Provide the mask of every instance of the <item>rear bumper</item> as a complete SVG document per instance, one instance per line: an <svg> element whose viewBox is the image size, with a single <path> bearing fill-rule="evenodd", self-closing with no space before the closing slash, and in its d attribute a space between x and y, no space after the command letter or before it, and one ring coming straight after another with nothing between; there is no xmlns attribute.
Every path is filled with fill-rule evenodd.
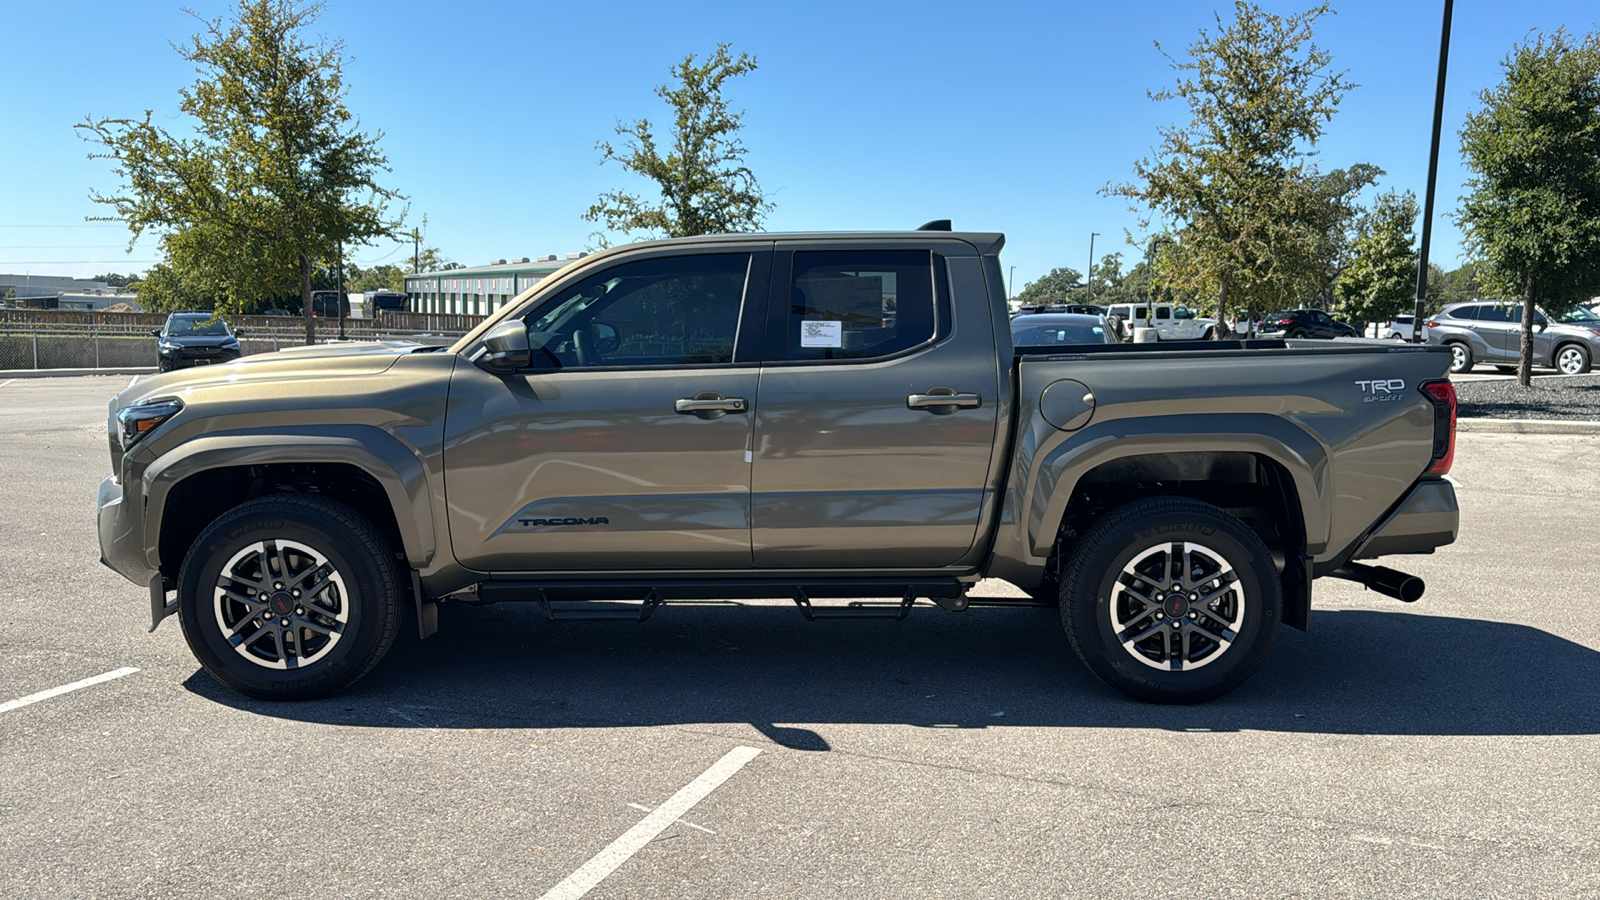
<svg viewBox="0 0 1600 900"><path fill-rule="evenodd" d="M157 574L147 561L144 550L142 510L130 509L124 498L123 489L114 476L108 476L100 485L97 506L97 528L102 563L136 584L146 587Z"/></svg>
<svg viewBox="0 0 1600 900"><path fill-rule="evenodd" d="M1455 542L1459 529L1459 511L1452 481L1441 479L1418 482L1378 527L1358 546L1350 559L1366 559L1394 554L1421 553Z"/></svg>

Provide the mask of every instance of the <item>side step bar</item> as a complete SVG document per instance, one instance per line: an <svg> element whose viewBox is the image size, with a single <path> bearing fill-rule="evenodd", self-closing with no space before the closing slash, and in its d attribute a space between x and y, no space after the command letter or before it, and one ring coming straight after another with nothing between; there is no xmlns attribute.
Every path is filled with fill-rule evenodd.
<svg viewBox="0 0 1600 900"><path fill-rule="evenodd" d="M906 618L918 598L925 598L956 612L967 608L966 584L953 578L908 581L897 579L826 580L802 582L756 579L641 582L547 581L488 581L478 585L477 594L479 603L536 602L546 618L555 621L646 621L663 602L670 600L792 599L806 620L885 618L899 620ZM855 602L843 607L817 607L810 602L815 598L882 598L891 602Z"/></svg>

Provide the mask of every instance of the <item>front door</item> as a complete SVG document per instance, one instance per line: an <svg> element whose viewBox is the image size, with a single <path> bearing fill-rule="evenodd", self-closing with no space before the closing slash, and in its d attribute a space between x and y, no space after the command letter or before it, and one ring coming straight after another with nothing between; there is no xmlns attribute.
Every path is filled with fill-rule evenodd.
<svg viewBox="0 0 1600 900"><path fill-rule="evenodd" d="M977 256L950 259L930 240L930 249L831 247L824 243L779 244L774 271L767 354L758 394L752 502L754 560L758 567L804 569L940 567L958 562L975 541L996 434L999 379L991 315ZM960 329L952 327L951 266L961 273Z"/></svg>
<svg viewBox="0 0 1600 900"><path fill-rule="evenodd" d="M536 356L531 370L508 377L495 376L463 359L452 379L443 461L452 547L460 563L479 572L740 568L751 566L749 515L750 454L760 326L753 327L748 361L739 336L747 292L763 306L771 253L763 250L653 256L604 268L560 291L525 315Z"/></svg>

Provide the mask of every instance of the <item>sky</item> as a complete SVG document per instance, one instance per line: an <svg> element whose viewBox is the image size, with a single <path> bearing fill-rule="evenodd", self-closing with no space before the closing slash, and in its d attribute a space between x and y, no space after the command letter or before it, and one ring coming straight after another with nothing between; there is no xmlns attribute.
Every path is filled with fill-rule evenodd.
<svg viewBox="0 0 1600 900"><path fill-rule="evenodd" d="M970 4L937 2L676 3L329 0L314 32L345 42L349 106L368 132L379 132L393 172L382 181L407 196L407 226L427 222L425 242L463 264L583 250L595 243L582 213L607 189L649 190L614 164L600 165L596 142L611 138L619 120L672 118L653 90L684 55L711 53L720 41L757 57L759 70L728 83L725 94L744 115L747 162L776 206L765 226L774 231L909 229L935 218L951 218L958 230L1005 232L1003 263L1016 291L1058 265L1084 270L1095 232L1095 256L1120 251L1129 266L1143 254L1138 214L1100 190L1132 176L1134 161L1151 153L1161 126L1186 121L1186 107L1146 96L1175 80L1160 45L1178 56L1227 4L1186 0ZM126 226L84 221L103 212L87 195L118 186L107 161L92 159L72 127L87 117L155 115L157 121L181 130L178 91L197 76L169 45L200 29L184 5L211 19L230 9L222 0L7 3L8 64L0 69L0 271L76 276L145 270L161 253L150 237L129 248ZM1386 170L1378 189L1425 190L1442 0L1345 0L1317 25L1317 40L1355 82L1317 148L1324 170L1366 161ZM1449 270L1464 260L1460 232L1450 219L1466 181L1456 132L1515 44L1537 31L1594 31L1600 11L1591 0L1460 0L1455 4L1432 258ZM348 253L357 264L404 263L412 247L385 242ZM1266 1L1264 9L1291 14L1310 4Z"/></svg>

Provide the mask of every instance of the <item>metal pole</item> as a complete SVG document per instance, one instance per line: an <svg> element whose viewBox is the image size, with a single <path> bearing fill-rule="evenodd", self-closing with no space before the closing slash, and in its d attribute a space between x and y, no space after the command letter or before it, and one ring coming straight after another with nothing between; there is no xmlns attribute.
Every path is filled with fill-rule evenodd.
<svg viewBox="0 0 1600 900"><path fill-rule="evenodd" d="M1431 231L1434 208L1441 129L1453 8L1453 0L1444 0L1435 103L1427 184L1426 188L1417 278L1412 341L1420 343L1424 338L1424 324Z"/></svg>
<svg viewBox="0 0 1600 900"><path fill-rule="evenodd" d="M1091 237L1089 253L1089 263L1088 270L1085 277L1086 285L1086 303L1092 302L1092 276L1094 261L1094 242L1099 233L1091 233Z"/></svg>
<svg viewBox="0 0 1600 900"><path fill-rule="evenodd" d="M30 333L32 340L33 367L36 371L39 367L38 360L37 330L31 330Z"/></svg>
<svg viewBox="0 0 1600 900"><path fill-rule="evenodd" d="M336 304L339 323L339 337L341 341L347 340L345 329L345 306L346 302L343 279L343 271L342 238L337 242L338 252L338 258L336 272Z"/></svg>
<svg viewBox="0 0 1600 900"><path fill-rule="evenodd" d="M1008 280L1008 300L1014 298L1014 274L1016 266L1011 265Z"/></svg>

